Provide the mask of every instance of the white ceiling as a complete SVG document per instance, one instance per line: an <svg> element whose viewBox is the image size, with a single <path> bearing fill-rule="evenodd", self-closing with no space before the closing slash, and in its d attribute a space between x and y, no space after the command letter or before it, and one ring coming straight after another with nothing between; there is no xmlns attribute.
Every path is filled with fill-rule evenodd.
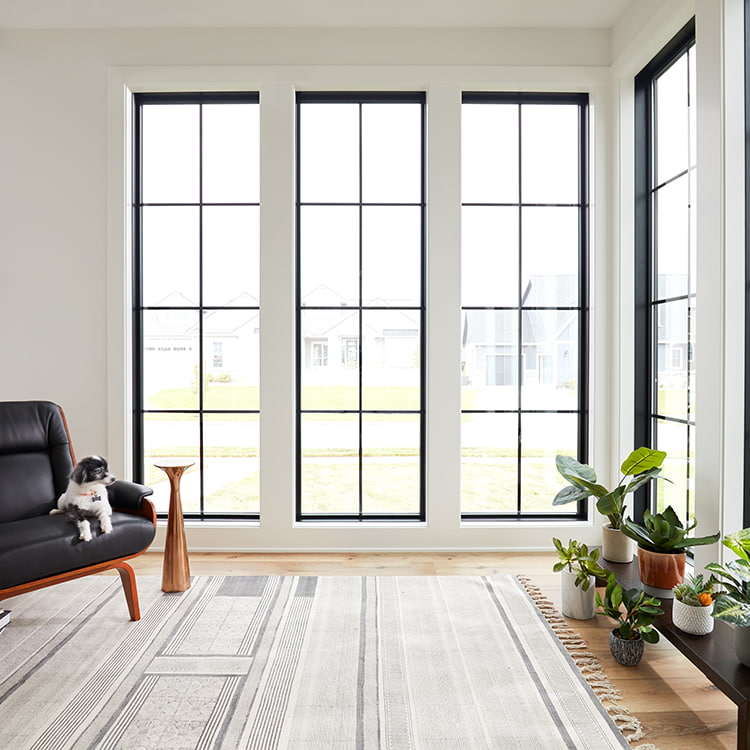
<svg viewBox="0 0 750 750"><path fill-rule="evenodd" d="M632 0L0 0L0 28L12 29L73 28L187 28L193 27L320 28L531 28L612 28Z"/></svg>

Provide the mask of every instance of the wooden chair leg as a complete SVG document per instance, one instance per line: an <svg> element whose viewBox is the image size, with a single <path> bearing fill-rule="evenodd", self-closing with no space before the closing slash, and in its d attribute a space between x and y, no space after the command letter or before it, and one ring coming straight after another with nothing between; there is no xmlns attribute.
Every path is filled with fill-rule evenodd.
<svg viewBox="0 0 750 750"><path fill-rule="evenodd" d="M130 615L132 621L136 621L140 619L140 612L137 585L134 571L131 566L126 563L121 563L117 568L122 584Z"/></svg>

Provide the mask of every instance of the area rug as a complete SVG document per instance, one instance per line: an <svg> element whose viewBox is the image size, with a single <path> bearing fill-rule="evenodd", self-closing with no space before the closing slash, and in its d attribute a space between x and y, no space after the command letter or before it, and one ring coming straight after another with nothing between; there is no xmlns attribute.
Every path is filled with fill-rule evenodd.
<svg viewBox="0 0 750 750"><path fill-rule="evenodd" d="M630 747L538 608L513 576L484 577L220 577L196 577L187 593L163 594L157 577L139 577L142 620L130 623L118 578L98 575L4 601L3 606L12 610L11 624L0 634L0 747L16 750L227 748L317 750L498 750L529 749L603 750Z"/></svg>

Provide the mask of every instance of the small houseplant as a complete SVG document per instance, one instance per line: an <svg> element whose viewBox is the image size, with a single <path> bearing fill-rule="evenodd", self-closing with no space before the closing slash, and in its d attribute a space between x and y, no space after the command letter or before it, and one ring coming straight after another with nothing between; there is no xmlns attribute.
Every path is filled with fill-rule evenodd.
<svg viewBox="0 0 750 750"><path fill-rule="evenodd" d="M663 614L659 599L648 596L640 589L625 589L616 581L614 573L609 573L603 598L600 592L596 592L596 603L600 613L607 616L618 624L611 630L609 639L610 651L618 663L628 666L636 666L642 657L644 648L644 642L655 643L659 641L659 633L653 626L656 616Z"/></svg>
<svg viewBox="0 0 750 750"><path fill-rule="evenodd" d="M619 532L624 514L626 496L648 482L659 477L662 464L666 456L665 452L642 447L631 452L621 465L622 476L617 486L611 490L598 483L596 472L590 465L581 463L569 456L556 455L556 464L558 471L568 482L568 486L559 491L553 501L555 506L582 501L593 495L597 498L596 507L598 512L608 518L608 524L604 526L602 534L602 551L604 559L614 562L631 562L633 554L632 542L624 538Z"/></svg>
<svg viewBox="0 0 750 750"><path fill-rule="evenodd" d="M638 559L640 579L648 593L664 597L673 597L673 588L684 580L685 561L687 549L694 546L711 544L717 541L720 536L719 532L704 537L689 537L688 533L697 526L697 520L685 528L672 506L668 506L663 512L655 514L648 510L644 511L643 525L637 524L629 518L623 519L621 526L622 532L638 544Z"/></svg>
<svg viewBox="0 0 750 750"><path fill-rule="evenodd" d="M734 552L739 558L722 564L710 562L706 567L712 574L712 579L723 588L714 598L713 617L735 625L734 634L735 651L740 661L746 666L750 666L750 527L725 536L722 540L722 544Z"/></svg>
<svg viewBox="0 0 750 750"><path fill-rule="evenodd" d="M692 635L705 635L712 632L714 620L712 616L713 610L713 603L714 579L705 577L701 574L688 576L683 583L678 584L673 588L674 598L672 613L673 624L681 630Z"/></svg>
<svg viewBox="0 0 750 750"><path fill-rule="evenodd" d="M589 549L587 545L571 539L566 547L558 538L553 538L553 542L558 554L559 560L553 567L554 572L561 572L562 611L565 616L581 620L593 618L595 614L594 605L594 596L595 590L593 586L595 578L606 578L609 573L598 564L599 549Z"/></svg>

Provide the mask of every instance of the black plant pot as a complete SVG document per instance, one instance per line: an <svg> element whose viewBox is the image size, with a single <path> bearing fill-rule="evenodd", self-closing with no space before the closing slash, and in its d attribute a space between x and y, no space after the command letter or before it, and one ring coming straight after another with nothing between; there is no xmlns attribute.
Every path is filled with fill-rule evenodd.
<svg viewBox="0 0 750 750"><path fill-rule="evenodd" d="M637 639L630 640L622 638L619 634L618 629L616 628L610 632L609 641L610 651L617 662L625 666L635 666L639 664L644 652L644 642L642 636L639 634Z"/></svg>

